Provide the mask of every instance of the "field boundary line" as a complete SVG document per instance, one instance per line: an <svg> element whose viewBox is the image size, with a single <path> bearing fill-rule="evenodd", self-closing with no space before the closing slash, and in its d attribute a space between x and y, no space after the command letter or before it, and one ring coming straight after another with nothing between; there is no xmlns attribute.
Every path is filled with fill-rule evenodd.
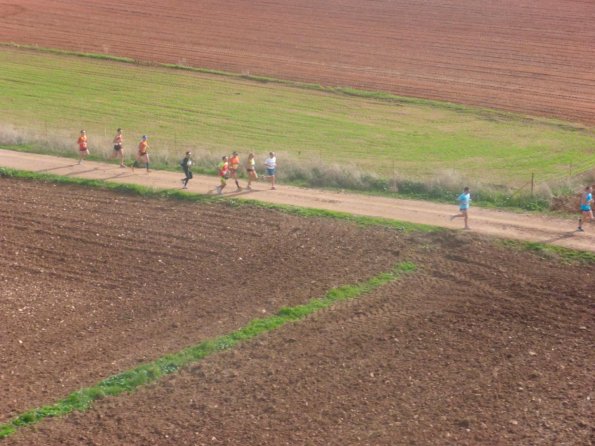
<svg viewBox="0 0 595 446"><path fill-rule="evenodd" d="M264 333L273 331L289 323L301 321L312 314L325 309L340 301L355 299L367 294L384 285L397 280L404 275L412 273L417 269L413 262L400 262L391 271L381 273L363 282L330 289L323 297L310 299L307 303L291 307L282 307L273 315L267 317L254 319L243 327L226 335L207 340L178 352L163 356L151 362L109 377L90 387L84 388L70 394L65 398L53 404L29 410L20 414L8 422L0 425L0 439L6 438L16 433L19 429L36 424L47 418L61 417L76 411L83 412L91 408L94 402L106 397L132 392L141 387L149 384L220 351L228 350L241 343L256 337Z"/></svg>
<svg viewBox="0 0 595 446"><path fill-rule="evenodd" d="M539 119L542 124L557 127L571 128L575 130L589 133L593 131L585 125L569 122L553 117L528 115L529 114L477 106L466 105L453 102L403 96L379 90L365 90L347 86L326 86L321 84L288 80L280 78L253 75L221 70L177 64L154 62L108 54L67 50L36 45L26 45L13 42L0 42L0 48L11 48L17 50L93 59L135 65L193 72L203 74L244 80L262 84L275 84L299 89L323 92L338 95L362 98L397 104L413 104L455 111L461 113L479 113L489 116L504 118L529 119Z"/></svg>

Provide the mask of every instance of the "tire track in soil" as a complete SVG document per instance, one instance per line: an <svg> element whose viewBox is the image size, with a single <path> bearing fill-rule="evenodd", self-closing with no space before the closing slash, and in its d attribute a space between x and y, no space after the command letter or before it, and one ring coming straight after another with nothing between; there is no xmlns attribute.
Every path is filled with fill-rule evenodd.
<svg viewBox="0 0 595 446"><path fill-rule="evenodd" d="M1 178L0 257L0 312L4 315L0 333L0 391L0 422L24 410L52 402L76 389L165 354L233 330L284 305L295 305L322 294L334 286L362 280L393 267L403 243L400 236L382 229L364 229L334 221L299 218L255 208L231 208L223 204L192 204L163 200L153 200L104 191Z"/></svg>
<svg viewBox="0 0 595 446"><path fill-rule="evenodd" d="M492 444L590 444L592 407L584 397L592 392L593 352L593 298L584 276L595 274L595 268L563 265L524 252L511 256L509 251L473 235L458 238L444 235L412 236L408 241L407 259L414 258L419 272L387 285L360 299L341 303L229 351L218 354L127 397L101 400L88 412L42 423L36 431L21 431L6 444L39 446L48 441L70 446L87 441L99 444L115 442L129 445L226 444L265 445L294 444L330 445L363 444L487 445ZM559 290L562 294L577 287L573 296L560 296L550 290ZM579 324L590 327L581 331Z"/></svg>

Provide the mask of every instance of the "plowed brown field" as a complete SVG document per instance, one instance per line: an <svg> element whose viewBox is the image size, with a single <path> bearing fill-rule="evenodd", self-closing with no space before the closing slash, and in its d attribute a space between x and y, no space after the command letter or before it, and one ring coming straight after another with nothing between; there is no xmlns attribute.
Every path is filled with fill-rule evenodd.
<svg viewBox="0 0 595 446"><path fill-rule="evenodd" d="M90 412L47 421L3 441L8 445L293 445L508 444L589 445L593 442L594 308L595 265L569 265L523 252L512 252L471 233L403 234L388 230L362 228L334 221L303 219L249 207L234 208L223 204L192 204L119 195L91 189L0 179L1 239L0 266L1 300L1 415L4 420L18 410L54 400L74 389L167 352L237 328L254 317L318 296L332 286L356 281L389 269L396 261L413 261L420 270L355 301L345 302L222 354L218 354L135 393L101 401Z"/></svg>
<svg viewBox="0 0 595 446"><path fill-rule="evenodd" d="M397 260L402 241L382 230L360 230L353 226L324 220L304 220L274 212L221 205L195 205L117 195L96 190L0 179L0 238L0 295L0 363L0 422L26 409L51 402L81 387L93 385L99 379L208 338L229 333L253 319L287 305L295 305L321 295L334 286L361 280L390 269Z"/></svg>
<svg viewBox="0 0 595 446"><path fill-rule="evenodd" d="M595 125L595 2L586 0L427 0L370 1L352 0L315 0L297 2L289 0L197 0L193 1L175 0L146 2L138 0L58 0L0 0L0 41L128 56L141 60L173 63L319 83L393 92L402 95L435 99L539 115L558 117Z"/></svg>

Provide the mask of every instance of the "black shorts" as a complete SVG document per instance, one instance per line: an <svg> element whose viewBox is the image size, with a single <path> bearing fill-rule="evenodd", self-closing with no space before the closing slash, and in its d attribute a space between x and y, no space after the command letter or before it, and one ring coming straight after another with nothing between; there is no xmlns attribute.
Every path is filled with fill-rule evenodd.
<svg viewBox="0 0 595 446"><path fill-rule="evenodd" d="M122 149L122 145L120 144L115 144L113 147L114 151L120 151Z"/></svg>

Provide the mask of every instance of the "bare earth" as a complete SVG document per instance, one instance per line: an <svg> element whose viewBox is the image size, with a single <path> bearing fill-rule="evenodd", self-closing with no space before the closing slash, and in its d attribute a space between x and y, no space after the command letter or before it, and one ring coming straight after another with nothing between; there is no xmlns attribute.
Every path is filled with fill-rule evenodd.
<svg viewBox="0 0 595 446"><path fill-rule="evenodd" d="M435 99L544 116L558 117L591 125L595 124L595 2L587 0L425 0L382 0L378 1L340 0L293 1L289 0L158 0L148 3L135 0L0 0L0 41L131 57L144 61L173 63L338 86L348 86L392 92L407 96Z"/></svg>
<svg viewBox="0 0 595 446"><path fill-rule="evenodd" d="M265 183L257 183L252 191L235 192L235 187L230 180L225 196L254 199L272 203L284 204L323 209L451 228L462 228L463 224L461 218L451 222L449 217L459 211L453 196L453 206L421 201L386 198L300 188L281 185L275 191L271 191ZM497 237L554 244L560 246L588 251L595 251L595 224L586 226L586 232L580 233L576 232L578 214L567 219L524 213L516 213L472 207L470 211L470 225L475 232ZM183 175L164 171L154 171L148 174L139 168L134 174L128 169L120 169L117 165L97 162L86 162L83 166L79 166L71 159L42 155L0 150L0 166L86 178L102 179L124 183L135 183L163 189L180 188L180 180ZM190 183L189 192L208 193L218 184L218 179L214 177L196 175Z"/></svg>
<svg viewBox="0 0 595 446"><path fill-rule="evenodd" d="M322 295L330 287L366 279L402 261L414 262L419 270L354 301L344 302L221 354L216 355L137 392L99 401L91 411L45 421L0 443L27 446L132 445L337 445L589 445L593 444L594 353L594 265L568 265L527 252L513 252L474 232L447 231L434 234L411 234L326 219L303 219L262 209L145 198L81 187L0 178L0 315L0 420L4 421L19 411L55 401L72 391L140 363L242 326L249 320ZM90 162L83 169L96 172Z"/></svg>
<svg viewBox="0 0 595 446"><path fill-rule="evenodd" d="M0 442L4 445L380 445L592 445L595 441L593 411L595 363L594 265L568 265L530 253L506 250L484 235L551 243L595 252L595 225L577 235L574 220L471 208L471 231L413 234L322 219L303 219L261 209L149 199L92 189L0 178L0 423L27 409L51 403L79 388L162 355L236 329L253 319L320 296L332 286L364 280L402 261L414 261L419 271L356 301L344 303L197 364L133 394L102 400L89 412L46 421ZM344 85L565 119L595 125L595 2L583 0L432 0L362 1L354 0L154 1L124 0L0 0L0 41L109 54L333 85ZM283 187L273 192L260 182L253 192L225 195L457 228L463 224L448 219L457 206ZM181 175L169 172L135 173L101 162L76 166L70 159L0 150L0 166L166 188L178 188ZM214 177L195 177L189 191L206 194L218 182Z"/></svg>

